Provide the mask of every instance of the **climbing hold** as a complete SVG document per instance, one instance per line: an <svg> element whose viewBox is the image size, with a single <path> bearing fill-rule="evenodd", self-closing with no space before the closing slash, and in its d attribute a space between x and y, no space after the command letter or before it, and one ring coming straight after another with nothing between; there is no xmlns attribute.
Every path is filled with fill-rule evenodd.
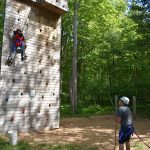
<svg viewBox="0 0 150 150"><path fill-rule="evenodd" d="M51 107L51 104L49 104L49 107Z"/></svg>
<svg viewBox="0 0 150 150"><path fill-rule="evenodd" d="M12 82L15 83L15 79L12 79Z"/></svg>
<svg viewBox="0 0 150 150"><path fill-rule="evenodd" d="M19 9L17 12L19 13Z"/></svg>
<svg viewBox="0 0 150 150"><path fill-rule="evenodd" d="M42 32L42 29L40 29L40 32Z"/></svg>
<svg viewBox="0 0 150 150"><path fill-rule="evenodd" d="M9 98L10 97L6 97L5 101L8 102Z"/></svg>
<svg viewBox="0 0 150 150"><path fill-rule="evenodd" d="M21 97L23 95L22 91L21 93Z"/></svg>
<svg viewBox="0 0 150 150"><path fill-rule="evenodd" d="M42 70L40 70L40 75L42 72Z"/></svg>
<svg viewBox="0 0 150 150"><path fill-rule="evenodd" d="M22 113L25 113L25 108L23 108L25 107L21 108Z"/></svg>
<svg viewBox="0 0 150 150"><path fill-rule="evenodd" d="M40 58L39 63L41 63L41 59Z"/></svg>
<svg viewBox="0 0 150 150"><path fill-rule="evenodd" d="M48 59L50 59L50 56L48 56Z"/></svg>
<svg viewBox="0 0 150 150"><path fill-rule="evenodd" d="M27 74L25 71L24 74Z"/></svg>
<svg viewBox="0 0 150 150"><path fill-rule="evenodd" d="M46 84L47 86L49 82L47 80Z"/></svg>
<svg viewBox="0 0 150 150"><path fill-rule="evenodd" d="M44 95L42 95L42 99L44 99Z"/></svg>
<svg viewBox="0 0 150 150"><path fill-rule="evenodd" d="M53 93L53 97L55 94L56 93Z"/></svg>
<svg viewBox="0 0 150 150"><path fill-rule="evenodd" d="M12 116L10 120L12 123L14 120L14 116Z"/></svg>

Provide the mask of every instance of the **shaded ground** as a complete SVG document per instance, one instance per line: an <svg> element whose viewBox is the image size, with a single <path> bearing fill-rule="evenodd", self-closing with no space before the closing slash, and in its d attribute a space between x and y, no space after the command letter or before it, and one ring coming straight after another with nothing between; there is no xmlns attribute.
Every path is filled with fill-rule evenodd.
<svg viewBox="0 0 150 150"><path fill-rule="evenodd" d="M52 130L46 133L31 133L25 134L21 133L19 136L20 141L21 140L26 140L32 142L42 143L59 144L81 144L88 148L97 147L99 147L96 149L105 150L113 150L115 141L114 140L115 134L114 127L115 129L114 120L114 116L108 115L104 116L97 116L86 118L65 118L61 120L60 124L60 128L55 130ZM135 127L138 133L143 139L146 143L150 145L150 119L147 119L137 118L135 123ZM131 150L148 150L137 138L135 135L132 138L131 143L132 147Z"/></svg>

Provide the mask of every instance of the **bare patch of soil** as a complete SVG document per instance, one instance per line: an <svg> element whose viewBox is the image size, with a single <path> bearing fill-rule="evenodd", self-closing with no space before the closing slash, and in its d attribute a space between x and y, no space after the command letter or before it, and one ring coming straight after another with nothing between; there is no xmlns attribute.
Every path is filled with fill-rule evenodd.
<svg viewBox="0 0 150 150"><path fill-rule="evenodd" d="M114 116L112 115L107 115L103 116L95 116L87 118L67 118L61 119L60 124L60 128L55 130L51 130L47 132L43 133L44 132L38 133L30 133L26 134L24 133L20 133L19 138L21 140L26 140L32 142L42 143L59 144L70 144L72 143L83 144L89 147L97 146L99 150L113 150L115 142L115 129ZM147 119L137 118L135 122L135 126L136 130L141 137L143 138L144 142L150 145L150 119ZM134 135L131 140L131 144L132 150L138 150L138 147L140 147L140 150L148 150L141 142L140 144L142 145L138 145L140 141L139 140L136 135ZM117 139L118 137L118 130L117 132Z"/></svg>

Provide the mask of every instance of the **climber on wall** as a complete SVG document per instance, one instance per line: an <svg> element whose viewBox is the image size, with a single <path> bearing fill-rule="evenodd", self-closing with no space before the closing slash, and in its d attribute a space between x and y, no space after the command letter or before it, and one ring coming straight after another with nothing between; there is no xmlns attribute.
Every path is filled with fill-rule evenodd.
<svg viewBox="0 0 150 150"><path fill-rule="evenodd" d="M21 52L21 61L24 61L27 57L25 53L25 47L26 47L25 43L25 39L23 34L21 30L19 29L17 29L13 31L13 35L12 36L13 40L13 44L11 49L10 54L7 60L7 64L10 66L13 62L15 58L15 56L17 52Z"/></svg>

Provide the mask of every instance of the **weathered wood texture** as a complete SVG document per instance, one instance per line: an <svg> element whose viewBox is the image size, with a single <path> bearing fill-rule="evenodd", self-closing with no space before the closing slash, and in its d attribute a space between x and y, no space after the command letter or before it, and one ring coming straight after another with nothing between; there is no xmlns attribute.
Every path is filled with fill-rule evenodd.
<svg viewBox="0 0 150 150"><path fill-rule="evenodd" d="M40 7L45 9L50 10L58 14L64 14L67 10L68 12L68 9L67 0L24 0L24 1L28 1L30 3L34 3L34 4L39 6ZM23 0L16 0L18 1L22 1Z"/></svg>
<svg viewBox="0 0 150 150"><path fill-rule="evenodd" d="M1 66L0 85L0 131L7 131L12 129L16 129L21 131L38 130L54 128L59 128L59 123L60 91L60 53L61 31L61 19L60 14L40 6L40 4L33 3L28 0L27 1L21 0L6 0L5 20L4 27L3 43L2 54ZM12 34L12 28L17 29L17 28L22 29L26 39L26 53L28 57L26 61L22 62L20 54L17 54L15 60L14 64L11 66L4 65L9 54L9 52L12 46L12 40L10 35ZM49 2L48 0L42 5L43 5ZM48 7L49 5L45 6Z"/></svg>

